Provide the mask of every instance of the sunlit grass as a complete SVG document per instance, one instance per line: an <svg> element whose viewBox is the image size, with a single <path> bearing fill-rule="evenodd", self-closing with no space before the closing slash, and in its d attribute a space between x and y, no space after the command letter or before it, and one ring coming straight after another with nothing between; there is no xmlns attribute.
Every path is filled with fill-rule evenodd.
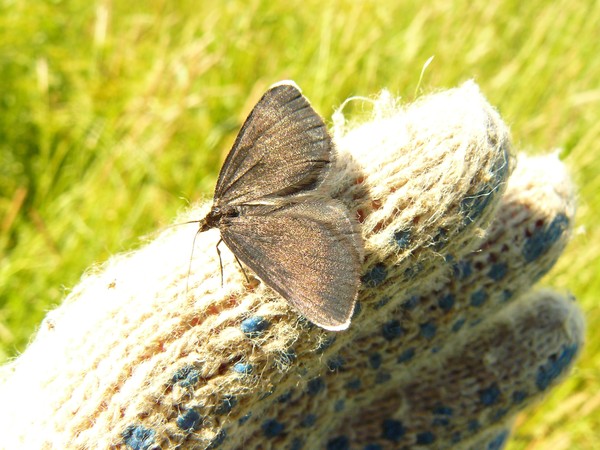
<svg viewBox="0 0 600 450"><path fill-rule="evenodd" d="M433 55L419 88L425 92L454 86L473 77L512 128L515 146L534 153L559 147L580 188L578 230L569 249L545 282L576 294L586 312L589 330L585 352L570 378L543 403L521 417L512 449L596 449L600 415L599 310L595 303L600 286L598 274L600 191L600 61L597 42L600 7L594 2L432 2L416 5L394 1L287 1L165 2L157 0L139 3L76 0L65 2L0 2L0 342L0 361L21 352L46 311L59 303L89 265L102 262L115 253L136 247L140 237L165 225L188 204L210 195L217 169L245 115L269 83L288 78L295 79L325 118L349 95L371 95L385 87L408 102L415 96L423 65Z"/></svg>

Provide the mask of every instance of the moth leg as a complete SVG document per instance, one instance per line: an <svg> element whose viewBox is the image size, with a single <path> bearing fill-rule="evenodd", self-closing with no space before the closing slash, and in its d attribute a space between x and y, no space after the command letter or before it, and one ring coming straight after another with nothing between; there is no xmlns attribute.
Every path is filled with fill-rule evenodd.
<svg viewBox="0 0 600 450"><path fill-rule="evenodd" d="M218 247L223 241L222 237L218 242L216 248L217 253L219 258L220 269L221 275L221 286L222 288L224 284L223 277L223 268L220 250L219 249ZM247 284L250 284L249 279L241 263L238 258L235 254L233 254L235 259L237 262L241 270L244 275Z"/></svg>
<svg viewBox="0 0 600 450"><path fill-rule="evenodd" d="M243 273L247 284L251 284L250 283L249 279L241 263L235 254L234 255L234 256L242 272Z"/></svg>
<svg viewBox="0 0 600 450"><path fill-rule="evenodd" d="M216 245L216 251L218 255L219 262L220 268L221 284L221 288L223 288L224 283L223 270L223 266L222 262L221 253L219 249L219 245L223 242L223 239L221 237Z"/></svg>

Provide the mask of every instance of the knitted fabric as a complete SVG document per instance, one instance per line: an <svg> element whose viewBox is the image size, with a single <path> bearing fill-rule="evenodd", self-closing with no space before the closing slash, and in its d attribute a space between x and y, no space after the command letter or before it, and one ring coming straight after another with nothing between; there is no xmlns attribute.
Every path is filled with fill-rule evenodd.
<svg viewBox="0 0 600 450"><path fill-rule="evenodd" d="M515 414L555 385L571 366L582 344L583 319L571 298L549 291L530 291L533 284L552 267L567 242L574 215L573 191L567 174L556 157L511 157L507 127L472 82L459 88L426 97L405 108L380 99L368 121L350 126L338 122L334 132L338 155L326 186L358 215L366 252L359 303L348 331L328 333L304 320L281 298L253 276L247 284L231 252L223 251L223 287L215 247L220 237L215 229L198 236L188 281L189 256L195 227L173 227L136 252L117 256L85 276L60 307L48 314L33 341L21 356L3 368L0 394L6 405L1 414L0 447L8 449L199 448L377 449L382 448L503 448ZM211 205L205 204L177 221L202 218Z"/></svg>

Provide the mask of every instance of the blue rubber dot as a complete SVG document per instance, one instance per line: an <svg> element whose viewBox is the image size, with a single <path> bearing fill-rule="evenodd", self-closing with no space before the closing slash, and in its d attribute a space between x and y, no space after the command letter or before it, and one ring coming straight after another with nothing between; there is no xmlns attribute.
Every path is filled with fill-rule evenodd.
<svg viewBox="0 0 600 450"><path fill-rule="evenodd" d="M330 371L335 371L342 370L346 362L346 361L341 355L337 355L330 358L327 362L327 366Z"/></svg>
<svg viewBox="0 0 600 450"><path fill-rule="evenodd" d="M489 442L488 443L486 447L486 450L499 450L503 449L507 441L510 434L508 430L503 430Z"/></svg>
<svg viewBox="0 0 600 450"><path fill-rule="evenodd" d="M242 332L249 337L255 337L259 335L264 331L269 328L270 322L261 316L252 316L242 321L240 327Z"/></svg>
<svg viewBox="0 0 600 450"><path fill-rule="evenodd" d="M425 339L429 340L434 339L432 338L436 336L437 328L435 324L431 322L426 322L428 323L421 324L420 327L420 335Z"/></svg>
<svg viewBox="0 0 600 450"><path fill-rule="evenodd" d="M336 336L334 335L328 335L320 341L317 346L316 351L319 354L323 353L326 349L330 348L336 340Z"/></svg>
<svg viewBox="0 0 600 450"><path fill-rule="evenodd" d="M383 296L377 303L376 302L375 309L379 309L384 306L388 304L391 299L391 297L387 296Z"/></svg>
<svg viewBox="0 0 600 450"><path fill-rule="evenodd" d="M513 292L507 289L504 289L501 294L501 301L504 302L505 302L511 299L513 295Z"/></svg>
<svg viewBox="0 0 600 450"><path fill-rule="evenodd" d="M512 397L513 403L518 404L522 403L528 396L527 392L519 390L517 390L513 392Z"/></svg>
<svg viewBox="0 0 600 450"><path fill-rule="evenodd" d="M455 303L455 299L454 295L450 294L448 294L444 296L438 301L438 304L443 311L446 312L450 311L453 307Z"/></svg>
<svg viewBox="0 0 600 450"><path fill-rule="evenodd" d="M279 359L282 364L287 365L291 364L293 362L297 359L297 356L295 351L293 348L289 348L289 349L278 352Z"/></svg>
<svg viewBox="0 0 600 450"><path fill-rule="evenodd" d="M457 332L463 327L466 322L466 319L462 318L460 318L453 324L452 329L453 332Z"/></svg>
<svg viewBox="0 0 600 450"><path fill-rule="evenodd" d="M125 444L133 450L148 450L154 444L156 432L152 429L146 428L140 425L130 425L123 431L122 436Z"/></svg>
<svg viewBox="0 0 600 450"><path fill-rule="evenodd" d="M306 428L311 427L315 424L317 420L317 416L314 414L308 414L301 420L300 425L301 427L305 427Z"/></svg>
<svg viewBox="0 0 600 450"><path fill-rule="evenodd" d="M470 304L475 307L479 307L483 305L486 301L488 297L487 293L482 289L479 290L471 293Z"/></svg>
<svg viewBox="0 0 600 450"><path fill-rule="evenodd" d="M493 264L488 272L487 276L493 280L495 281L499 281L503 279L506 275L508 271L508 267L506 263L497 263Z"/></svg>
<svg viewBox="0 0 600 450"><path fill-rule="evenodd" d="M304 447L304 443L301 438L296 437L296 438L293 439L290 445L290 450L302 450Z"/></svg>
<svg viewBox="0 0 600 450"><path fill-rule="evenodd" d="M413 310L419 303L421 299L420 296L412 296L401 304L401 308L405 310Z"/></svg>
<svg viewBox="0 0 600 450"><path fill-rule="evenodd" d="M382 360L381 354L376 352L377 353L372 353L369 357L369 362L370 366L374 369L378 369L381 366Z"/></svg>
<svg viewBox="0 0 600 450"><path fill-rule="evenodd" d="M433 409L433 413L437 415L452 416L454 412L452 408L448 406L442 405L438 405Z"/></svg>
<svg viewBox="0 0 600 450"><path fill-rule="evenodd" d="M477 218L481 216L483 212L488 206L494 197L494 189L490 186L485 186L485 188L474 195L464 198L461 203L461 211L464 217L464 222L466 226L474 222Z"/></svg>
<svg viewBox="0 0 600 450"><path fill-rule="evenodd" d="M405 434L406 430L401 422L397 420L389 419L385 419L382 424L382 438L392 442L399 442Z"/></svg>
<svg viewBox="0 0 600 450"><path fill-rule="evenodd" d="M284 432L285 426L281 423L275 419L267 419L262 423L261 428L265 437L269 438L273 438L278 436Z"/></svg>
<svg viewBox="0 0 600 450"><path fill-rule="evenodd" d="M382 384L390 380L391 378L391 374L387 372L383 371L381 371L376 373L375 378L375 383L378 384Z"/></svg>
<svg viewBox="0 0 600 450"><path fill-rule="evenodd" d="M403 276L404 280L411 280L421 273L423 269L423 265L419 263L409 267L404 271Z"/></svg>
<svg viewBox="0 0 600 450"><path fill-rule="evenodd" d="M552 260L552 261L542 266L541 265L541 270L538 271L532 275L531 276L532 283L540 279L546 275L552 268L556 263L558 256L555 256Z"/></svg>
<svg viewBox="0 0 600 450"><path fill-rule="evenodd" d="M200 371L193 366L189 365L190 366L185 366L180 369L176 371L172 378L172 383L178 385L182 387L190 387L196 384L200 379Z"/></svg>
<svg viewBox="0 0 600 450"><path fill-rule="evenodd" d="M259 400L263 400L270 397L273 393L274 392L272 388L271 390L264 392L262 392L259 396Z"/></svg>
<svg viewBox="0 0 600 450"><path fill-rule="evenodd" d="M436 440L436 435L429 431L425 431L427 432L422 432L417 434L416 437L416 444L419 445L428 445L433 444Z"/></svg>
<svg viewBox="0 0 600 450"><path fill-rule="evenodd" d="M474 327L480 324L483 320L481 317L470 322L469 325L470 327Z"/></svg>
<svg viewBox="0 0 600 450"><path fill-rule="evenodd" d="M540 391L547 389L554 380L562 374L564 370L570 366L570 364L578 351L578 346L575 344L572 345L564 346L559 354L553 355L549 357L546 363L539 367L536 377L536 385Z"/></svg>
<svg viewBox="0 0 600 450"><path fill-rule="evenodd" d="M492 184L492 189L495 191L501 184L505 182L508 175L510 166L507 162L508 162L510 158L508 148L507 146L503 146L503 153L502 157L497 160L491 170L491 174L493 177L494 184ZM489 142L495 146L500 146L498 140L493 139Z"/></svg>
<svg viewBox="0 0 600 450"><path fill-rule="evenodd" d="M343 399L339 399L341 400L337 400L334 404L334 411L336 412L340 412L344 410L345 408L345 400Z"/></svg>
<svg viewBox="0 0 600 450"><path fill-rule="evenodd" d="M547 252L551 248L553 244L557 242L565 231L569 226L569 220L567 216L559 213L547 227L542 227L535 230L530 237L528 237L522 251L522 254L526 262L531 263Z"/></svg>
<svg viewBox="0 0 600 450"><path fill-rule="evenodd" d="M328 441L326 447L327 450L349 450L350 448L350 441L347 437L342 435L334 438Z"/></svg>
<svg viewBox="0 0 600 450"><path fill-rule="evenodd" d="M504 418L508 412L508 409L506 408L499 408L499 409L493 412L493 414L491 414L491 418L493 422L499 421L500 420Z"/></svg>
<svg viewBox="0 0 600 450"><path fill-rule="evenodd" d="M346 389L353 391L359 390L362 386L362 382L359 378L355 378L348 381L345 385Z"/></svg>
<svg viewBox="0 0 600 450"><path fill-rule="evenodd" d="M320 377L316 377L308 381L307 386L307 391L308 395L313 396L314 396L321 392L325 388L325 384L324 380Z"/></svg>
<svg viewBox="0 0 600 450"><path fill-rule="evenodd" d="M193 409L189 409L186 411L176 419L176 423L179 428L185 431L189 431L198 429L202 419L198 412Z"/></svg>
<svg viewBox="0 0 600 450"><path fill-rule="evenodd" d="M225 395L222 400L220 405L216 407L215 412L216 415L224 415L229 413L237 404L237 400L235 396L231 395Z"/></svg>
<svg viewBox="0 0 600 450"><path fill-rule="evenodd" d="M288 390L277 398L277 402L280 403L286 403L291 399L293 394L293 390Z"/></svg>
<svg viewBox="0 0 600 450"><path fill-rule="evenodd" d="M382 325L382 332L383 336L386 340L390 341L402 336L404 333L404 331L400 324L399 320L392 320Z"/></svg>
<svg viewBox="0 0 600 450"><path fill-rule="evenodd" d="M239 422L240 426L241 425L245 424L252 416L252 412L249 412L240 418L238 422Z"/></svg>
<svg viewBox="0 0 600 450"><path fill-rule="evenodd" d="M468 422L468 430L473 433L478 431L481 427L481 426L478 420L474 419Z"/></svg>
<svg viewBox="0 0 600 450"><path fill-rule="evenodd" d="M463 260L456 263L453 267L454 276L460 280L463 280L467 278L472 275L473 271L471 263Z"/></svg>
<svg viewBox="0 0 600 450"><path fill-rule="evenodd" d="M407 248L410 244L411 238L411 234L412 234L410 230L404 229L406 230L399 230L395 232L393 236L393 240L398 247L403 250Z"/></svg>
<svg viewBox="0 0 600 450"><path fill-rule="evenodd" d="M221 446L221 445L225 440L227 436L227 432L225 430L221 429L212 440L210 444L206 447L206 450L212 450L216 449Z"/></svg>
<svg viewBox="0 0 600 450"><path fill-rule="evenodd" d="M397 358L397 362L399 363L403 363L408 361L412 359L415 355L415 353L416 353L414 348L409 348L401 353Z"/></svg>
<svg viewBox="0 0 600 450"><path fill-rule="evenodd" d="M383 450L383 448L381 445L377 444L368 444L363 447L363 450Z"/></svg>
<svg viewBox="0 0 600 450"><path fill-rule="evenodd" d="M435 417L432 421L432 425L435 426L440 426L445 427L449 426L451 422L449 421L451 420L446 417Z"/></svg>
<svg viewBox="0 0 600 450"><path fill-rule="evenodd" d="M233 371L240 374L247 375L252 373L253 371L253 367L251 364L245 363L236 363L233 367Z"/></svg>
<svg viewBox="0 0 600 450"><path fill-rule="evenodd" d="M362 283L365 284L366 287L371 288L377 287L383 283L387 277L387 270L386 266L382 263L377 263L365 274L361 278Z"/></svg>
<svg viewBox="0 0 600 450"><path fill-rule="evenodd" d="M188 365L186 365L175 372L172 378L172 383L176 383L187 378L188 374L192 371L196 370L194 366Z"/></svg>
<svg viewBox="0 0 600 450"><path fill-rule="evenodd" d="M447 231L443 229L439 229L438 233L433 237L433 249L438 252L442 250L445 246L448 240L448 238Z"/></svg>
<svg viewBox="0 0 600 450"><path fill-rule="evenodd" d="M479 395L480 401L484 406L490 406L496 404L500 398L501 392L499 386L494 382L492 385L486 388L479 391Z"/></svg>
<svg viewBox="0 0 600 450"><path fill-rule="evenodd" d="M452 444L456 444L460 442L462 440L462 436L460 432L454 432L450 437L450 441Z"/></svg>

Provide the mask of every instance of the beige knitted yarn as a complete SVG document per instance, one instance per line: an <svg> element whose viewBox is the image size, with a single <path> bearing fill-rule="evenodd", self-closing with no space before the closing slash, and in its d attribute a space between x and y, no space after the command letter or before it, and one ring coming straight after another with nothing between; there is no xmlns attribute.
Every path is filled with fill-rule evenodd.
<svg viewBox="0 0 600 450"><path fill-rule="evenodd" d="M497 449L504 447L515 414L541 396L566 374L582 344L583 319L572 298L545 290L530 292L532 285L551 268L567 242L574 215L573 191L567 174L556 156L511 158L508 130L473 83L427 97L405 108L381 98L367 122L350 126L337 122L335 129L338 156L329 181L332 194L347 204L360 218L366 254L358 306L348 331L330 333L310 324L255 277L248 286L231 253L223 247L224 286L221 282L215 246L220 237L217 230L199 234L186 293L190 248L196 228L192 225L170 229L138 251L115 257L85 277L59 308L49 313L26 352L1 370L0 395L5 405L1 413L0 447L7 449L203 448L314 449L454 448ZM209 208L207 203L178 221L202 218Z"/></svg>

